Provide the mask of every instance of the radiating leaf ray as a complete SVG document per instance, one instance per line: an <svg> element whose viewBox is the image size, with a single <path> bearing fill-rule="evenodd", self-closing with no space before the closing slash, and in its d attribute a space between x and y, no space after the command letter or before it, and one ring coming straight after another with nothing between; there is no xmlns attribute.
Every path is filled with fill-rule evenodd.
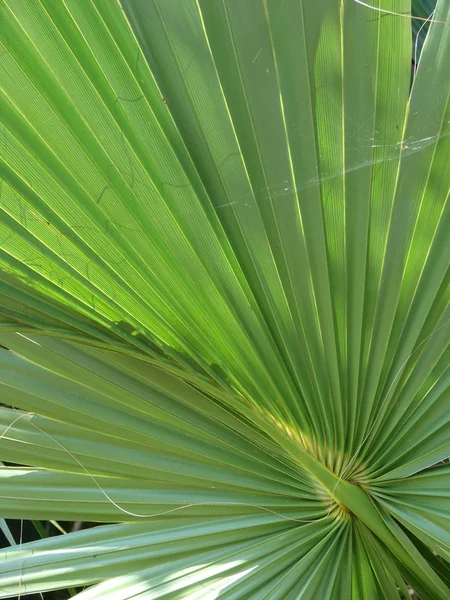
<svg viewBox="0 0 450 600"><path fill-rule="evenodd" d="M448 515L450 282L449 222L450 158L450 5L440 0L414 48L410 13L426 15L434 8L424 1L290 0L67 0L63 2L0 0L3 31L1 55L0 321L0 459L12 464L0 469L0 517L81 520L103 525L6 549L0 571L1 598L85 585L79 599L161 598L262 600L406 598L412 586L423 600L448 599L450 547Z"/></svg>

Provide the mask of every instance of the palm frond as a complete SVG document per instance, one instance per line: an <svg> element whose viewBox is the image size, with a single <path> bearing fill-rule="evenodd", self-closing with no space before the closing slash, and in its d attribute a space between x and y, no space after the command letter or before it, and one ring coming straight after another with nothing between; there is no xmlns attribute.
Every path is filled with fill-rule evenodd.
<svg viewBox="0 0 450 600"><path fill-rule="evenodd" d="M3 23L2 169L0 249L0 459L18 466L1 468L0 511L5 518L82 519L111 524L6 550L0 570L0 597L91 584L78 598L402 598L411 584L422 598L447 599L449 554L447 493L450 471L439 463L450 455L448 376L450 327L449 281L450 97L450 5L439 0L411 83L411 29L409 0L376 0L373 9L355 1L195 0L69 0L63 3L1 0Z"/></svg>

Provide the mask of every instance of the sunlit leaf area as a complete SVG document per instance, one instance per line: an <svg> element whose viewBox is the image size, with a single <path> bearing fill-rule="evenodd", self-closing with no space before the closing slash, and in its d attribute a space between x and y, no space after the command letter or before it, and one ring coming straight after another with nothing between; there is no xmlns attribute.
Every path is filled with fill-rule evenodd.
<svg viewBox="0 0 450 600"><path fill-rule="evenodd" d="M450 0L117 0L0 0L1 34L0 349L0 597L21 600L449 600L450 589Z"/></svg>

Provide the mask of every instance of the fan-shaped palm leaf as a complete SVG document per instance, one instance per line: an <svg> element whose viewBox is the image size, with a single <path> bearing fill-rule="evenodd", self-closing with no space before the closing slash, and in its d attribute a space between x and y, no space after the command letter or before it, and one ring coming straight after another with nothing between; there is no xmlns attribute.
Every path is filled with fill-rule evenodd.
<svg viewBox="0 0 450 600"><path fill-rule="evenodd" d="M2 112L4 116L0 233L1 359L0 459L20 466L1 467L0 515L6 518L89 520L105 525L8 549L0 569L0 597L91 584L78 598L354 599L407 597L409 584L425 599L449 598L449 468L438 464L450 455L448 376L449 306L450 68L450 5L438 2L410 89L412 45L409 1L376 0L372 8L353 0L247 0L127 0L1 1L4 31Z"/></svg>

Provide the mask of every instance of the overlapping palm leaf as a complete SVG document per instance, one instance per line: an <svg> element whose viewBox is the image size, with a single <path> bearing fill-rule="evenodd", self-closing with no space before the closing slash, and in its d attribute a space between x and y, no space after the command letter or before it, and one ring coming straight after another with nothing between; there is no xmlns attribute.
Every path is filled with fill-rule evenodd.
<svg viewBox="0 0 450 600"><path fill-rule="evenodd" d="M0 571L0 596L95 584L78 598L406 598L408 583L425 599L449 597L449 469L439 463L450 455L449 347L450 108L450 6L442 0L438 3L411 87L411 20L387 12L409 12L409 2L380 0L371 8L354 1L160 0L33 2L1 0L4 31L2 112L4 116L0 233L0 325L1 363L0 460L27 467L1 467L1 517L117 522L7 550Z"/></svg>

